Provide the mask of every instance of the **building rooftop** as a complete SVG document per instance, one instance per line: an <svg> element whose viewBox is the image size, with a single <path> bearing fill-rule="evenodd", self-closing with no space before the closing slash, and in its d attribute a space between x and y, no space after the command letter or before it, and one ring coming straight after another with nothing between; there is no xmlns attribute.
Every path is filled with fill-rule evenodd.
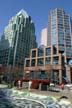
<svg viewBox="0 0 72 108"><path fill-rule="evenodd" d="M22 14L25 18L29 17L27 13L24 9L22 9L16 14L18 15Z"/></svg>

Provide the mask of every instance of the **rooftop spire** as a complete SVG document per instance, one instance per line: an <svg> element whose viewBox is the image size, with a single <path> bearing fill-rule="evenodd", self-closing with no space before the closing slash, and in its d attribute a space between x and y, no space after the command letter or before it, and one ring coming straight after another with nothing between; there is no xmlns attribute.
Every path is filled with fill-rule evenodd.
<svg viewBox="0 0 72 108"><path fill-rule="evenodd" d="M27 13L24 9L21 9L17 14L17 15L24 14L22 15L26 18L29 17Z"/></svg>

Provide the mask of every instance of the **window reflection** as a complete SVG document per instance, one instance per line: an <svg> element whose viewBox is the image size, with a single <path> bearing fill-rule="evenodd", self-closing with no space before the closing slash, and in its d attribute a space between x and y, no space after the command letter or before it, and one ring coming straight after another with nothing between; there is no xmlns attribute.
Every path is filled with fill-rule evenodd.
<svg viewBox="0 0 72 108"><path fill-rule="evenodd" d="M46 48L46 56L51 54L51 48Z"/></svg>
<svg viewBox="0 0 72 108"><path fill-rule="evenodd" d="M33 59L32 58L31 65L31 66L35 66L35 61L37 60Z"/></svg>
<svg viewBox="0 0 72 108"><path fill-rule="evenodd" d="M51 63L51 58L49 57L48 56L45 60L45 65L47 65Z"/></svg>
<svg viewBox="0 0 72 108"><path fill-rule="evenodd" d="M38 49L38 57L43 56L44 56L44 46L42 44Z"/></svg>
<svg viewBox="0 0 72 108"><path fill-rule="evenodd" d="M26 67L29 67L30 65L30 60L26 60Z"/></svg>
<svg viewBox="0 0 72 108"><path fill-rule="evenodd" d="M39 58L37 62L38 67L39 66L43 66L44 64L44 58Z"/></svg>
<svg viewBox="0 0 72 108"><path fill-rule="evenodd" d="M54 57L53 60L53 64L58 64L59 58L58 57Z"/></svg>
<svg viewBox="0 0 72 108"><path fill-rule="evenodd" d="M36 50L35 50L33 51L32 52L32 57L36 57Z"/></svg>

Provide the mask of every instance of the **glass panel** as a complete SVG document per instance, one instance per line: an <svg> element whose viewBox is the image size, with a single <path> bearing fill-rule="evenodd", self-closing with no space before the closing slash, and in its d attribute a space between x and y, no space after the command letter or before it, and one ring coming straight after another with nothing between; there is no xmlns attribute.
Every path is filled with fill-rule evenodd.
<svg viewBox="0 0 72 108"><path fill-rule="evenodd" d="M20 17L18 17L18 25L20 22Z"/></svg>
<svg viewBox="0 0 72 108"><path fill-rule="evenodd" d="M40 56L44 56L44 50L43 50L39 48L38 50L38 54L39 58Z"/></svg>
<svg viewBox="0 0 72 108"><path fill-rule="evenodd" d="M34 59L32 59L31 64L31 66L35 66L35 64L36 60Z"/></svg>
<svg viewBox="0 0 72 108"><path fill-rule="evenodd" d="M38 70L40 71L38 74L38 79L48 79L48 77L46 73L44 73L46 72L42 70Z"/></svg>
<svg viewBox="0 0 72 108"><path fill-rule="evenodd" d="M59 71L55 70L53 72L53 80L52 78L54 84L55 83L59 83L59 76L58 78L59 74Z"/></svg>
<svg viewBox="0 0 72 108"><path fill-rule="evenodd" d="M16 24L13 24L12 27L13 30L16 30Z"/></svg>
<svg viewBox="0 0 72 108"><path fill-rule="evenodd" d="M26 67L29 67L30 65L30 60L26 60Z"/></svg>
<svg viewBox="0 0 72 108"><path fill-rule="evenodd" d="M54 57L53 60L53 64L58 64L59 60L59 57Z"/></svg>
<svg viewBox="0 0 72 108"><path fill-rule="evenodd" d="M66 56L71 57L72 57L72 52L66 52Z"/></svg>
<svg viewBox="0 0 72 108"><path fill-rule="evenodd" d="M49 57L45 59L45 65L47 65L51 63L51 58Z"/></svg>
<svg viewBox="0 0 72 108"><path fill-rule="evenodd" d="M46 48L46 56L51 54L51 48Z"/></svg>
<svg viewBox="0 0 72 108"><path fill-rule="evenodd" d="M39 66L43 66L44 64L44 59L43 58L39 58L37 62L38 67Z"/></svg>
<svg viewBox="0 0 72 108"><path fill-rule="evenodd" d="M57 50L56 47L53 47L53 54L57 54Z"/></svg>
<svg viewBox="0 0 72 108"><path fill-rule="evenodd" d="M36 57L36 50L34 51L32 51L32 57Z"/></svg>

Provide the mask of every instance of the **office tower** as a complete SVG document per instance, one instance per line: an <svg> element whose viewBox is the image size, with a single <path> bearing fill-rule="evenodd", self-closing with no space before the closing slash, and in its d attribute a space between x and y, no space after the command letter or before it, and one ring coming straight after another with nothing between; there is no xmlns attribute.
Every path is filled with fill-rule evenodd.
<svg viewBox="0 0 72 108"><path fill-rule="evenodd" d="M46 40L43 40L46 38L43 38L47 35L47 45L49 46L40 46L39 48L31 49L30 56L30 57L25 59L24 76L27 78L46 79L50 79L53 83L57 83L60 84L64 82L65 83L66 81L66 83L70 82L71 84L72 80L72 59L71 61L72 57L72 38L71 33L72 27L71 29L72 23L71 25L71 20L70 16L65 13L63 9L55 9L50 12L49 19L48 27L47 29L43 29L41 33L41 44L46 44ZM68 66L67 64L68 62ZM46 32L46 35L45 34Z"/></svg>
<svg viewBox="0 0 72 108"><path fill-rule="evenodd" d="M3 35L1 38L0 45L0 64L3 64L5 66L11 67L15 68L13 67L23 68L24 66L24 61L25 57L29 57L31 47L32 48L36 48L37 46L35 32L35 27L33 21L32 21L30 16L28 16L28 15L22 8L22 10L10 19L9 24L5 27Z"/></svg>
<svg viewBox="0 0 72 108"><path fill-rule="evenodd" d="M72 42L71 27L71 19L70 15L66 14L64 10L63 9L59 9L55 8L57 9L51 11L49 16L48 31L48 42L47 42L49 47L49 45L51 45L55 46L57 49L57 53L62 52L64 52L64 54L66 58L64 58L68 61L67 62L72 58L72 44L71 40Z"/></svg>
<svg viewBox="0 0 72 108"><path fill-rule="evenodd" d="M42 29L41 34L41 41L40 45L48 46L47 45L47 28L43 28L45 29Z"/></svg>

